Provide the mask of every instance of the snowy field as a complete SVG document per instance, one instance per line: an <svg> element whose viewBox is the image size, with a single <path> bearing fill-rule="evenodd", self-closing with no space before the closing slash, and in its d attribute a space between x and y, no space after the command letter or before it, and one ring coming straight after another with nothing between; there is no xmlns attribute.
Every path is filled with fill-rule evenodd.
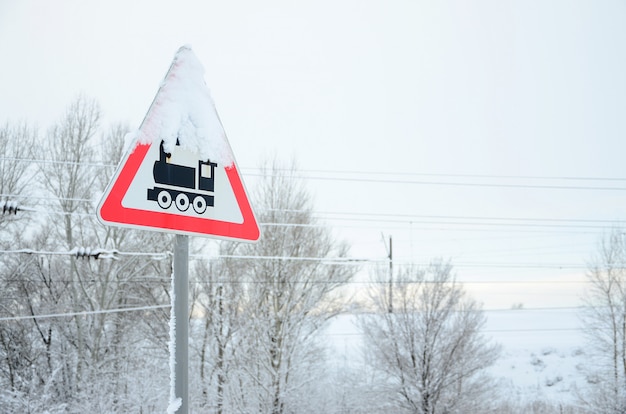
<svg viewBox="0 0 626 414"><path fill-rule="evenodd" d="M535 399L548 401L554 403L575 403L577 390L583 389L586 383L585 366L587 356L585 352L585 338L580 326L578 311L572 309L556 310L513 310L506 312L489 312L485 333L502 345L502 356L491 370L492 374L501 381L502 392L512 393L521 399L527 401Z"/></svg>
<svg viewBox="0 0 626 414"><path fill-rule="evenodd" d="M582 390L587 382L585 370L588 356L585 352L585 338L580 326L578 309L562 309L486 311L487 322L483 333L502 346L501 357L489 371L494 377L499 385L498 392L500 396L519 401L532 401L541 400L556 404L575 404L578 390ZM334 319L326 333L331 341L338 363L346 362L359 363L361 338L353 315L342 315Z"/></svg>

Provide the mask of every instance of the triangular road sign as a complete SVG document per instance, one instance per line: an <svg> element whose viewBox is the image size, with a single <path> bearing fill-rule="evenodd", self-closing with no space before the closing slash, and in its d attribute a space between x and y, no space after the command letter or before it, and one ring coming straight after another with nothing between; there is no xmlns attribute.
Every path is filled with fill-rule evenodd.
<svg viewBox="0 0 626 414"><path fill-rule="evenodd" d="M103 224L245 241L257 241L260 236L260 230L253 212L230 147L203 79L203 70L190 48L184 46L178 52L141 126L98 205L97 216Z"/></svg>

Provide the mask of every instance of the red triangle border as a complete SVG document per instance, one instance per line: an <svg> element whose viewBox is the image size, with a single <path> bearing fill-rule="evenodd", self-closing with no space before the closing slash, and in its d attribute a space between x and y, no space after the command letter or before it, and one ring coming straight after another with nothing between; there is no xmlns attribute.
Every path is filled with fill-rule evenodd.
<svg viewBox="0 0 626 414"><path fill-rule="evenodd" d="M145 144L137 143L134 149L126 159L124 164L115 178L98 209L98 216L103 223L124 226L203 236L211 236L228 239L247 241L257 241L260 236L260 230L257 223L235 163L225 168L226 173L242 215L243 219L242 223L234 223L199 217L184 216L175 214L124 207L122 201L143 162L152 143Z"/></svg>

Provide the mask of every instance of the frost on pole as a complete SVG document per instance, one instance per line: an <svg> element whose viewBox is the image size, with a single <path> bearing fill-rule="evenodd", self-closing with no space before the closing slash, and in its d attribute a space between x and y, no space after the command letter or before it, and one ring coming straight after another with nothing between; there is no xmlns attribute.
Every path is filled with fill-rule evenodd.
<svg viewBox="0 0 626 414"><path fill-rule="evenodd" d="M98 218L104 224L211 237L242 241L258 241L260 230L251 206L232 151L204 78L204 69L189 47L185 46L179 49L139 129L128 136L131 142L111 182L108 186L97 209Z"/></svg>
<svg viewBox="0 0 626 414"><path fill-rule="evenodd" d="M171 311L169 325L169 340L168 345L170 357L169 359L170 373L170 390L168 404L166 412L168 414L172 414L176 413L182 404L182 400L180 397L176 397L175 389L176 377L176 362L175 358L176 352L176 327L175 304L174 273L172 274L170 291L171 301Z"/></svg>

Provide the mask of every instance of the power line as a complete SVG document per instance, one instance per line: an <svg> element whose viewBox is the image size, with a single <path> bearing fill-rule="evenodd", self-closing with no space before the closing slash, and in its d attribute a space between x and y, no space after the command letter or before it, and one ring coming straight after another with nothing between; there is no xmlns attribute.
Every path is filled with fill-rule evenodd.
<svg viewBox="0 0 626 414"><path fill-rule="evenodd" d="M561 222L565 223L569 222L580 223L592 223L615 224L614 220L601 219L555 218L546 218L542 217L538 218L528 217L512 217L490 216L469 216L447 215L426 215L399 213L381 213L359 212L318 211L313 211L313 213L322 215L326 219L330 218L325 215L342 216L340 215L352 216L347 218L343 217L331 217L334 219L353 219L353 216L380 217L401 217L410 221L415 218L424 219L447 220L479 220L483 221L487 220L502 221L527 222ZM280 209L268 209L264 211L291 212L298 213L307 211L303 210Z"/></svg>
<svg viewBox="0 0 626 414"><path fill-rule="evenodd" d="M285 227L318 228L338 227L343 228L379 228L386 223L410 225L412 230L470 231L511 231L507 228L523 229L514 231L537 232L528 229L575 229L604 230L612 228L615 223L615 220L593 219L528 218L521 217L471 216L452 216L389 214L383 213L322 213L316 219L324 221L342 221L364 223L379 223L379 226L365 225L330 224L325 222L317 223L304 223L270 222L260 223L261 226ZM45 214L67 215L81 217L92 217L96 213L88 213L59 211L55 209L49 209L43 210L35 208L23 207L19 204L13 203L19 211L31 212ZM59 200L86 202L93 204L95 200L74 198L59 198ZM434 226L462 226L462 228L436 227L412 227L415 224ZM354 215L360 217L335 217L327 216L323 214L335 214ZM14 197L47 199L47 197L40 197L18 196L13 195ZM414 220L414 218L430 218L434 221L420 220ZM385 217L380 219L376 218L368 218L363 216ZM445 219L450 219L458 221L439 221ZM491 229L494 227L501 227L504 229ZM403 217L403 219L396 219L392 217ZM10 196L7 194L0 194L0 196ZM509 224L505 221L514 221ZM485 225L487 229L480 228Z"/></svg>
<svg viewBox="0 0 626 414"><path fill-rule="evenodd" d="M313 257L279 256L235 255L219 255L215 256L199 255L190 255L190 259L225 259L248 260L283 261L317 262L327 265L335 265L358 266L364 264L379 264L388 263L388 259L382 258L334 257ZM172 252L123 252L113 249L75 248L69 251L51 251L27 249L5 250L0 250L0 254L61 255L83 257L91 257L105 259L115 259L119 256L146 256L156 260L162 260L170 256ZM496 268L519 269L587 269L586 265L567 263L505 263L473 262L460 262L454 264L454 268ZM429 264L412 260L394 260L395 264L425 266Z"/></svg>
<svg viewBox="0 0 626 414"><path fill-rule="evenodd" d="M19 199L40 200L50 201L51 204L55 204L59 201L74 201L81 202L92 203L96 200L91 199L79 198L62 197L54 196L37 196L30 194L16 194L0 193L0 197L13 198Z"/></svg>
<svg viewBox="0 0 626 414"><path fill-rule="evenodd" d="M33 319L42 319L91 315L130 312L170 308L170 304L165 305L156 305L137 307L122 308L101 310L61 313L49 314L29 315L5 317L0 317L0 321L11 321ZM480 311L489 313L494 312L517 312L522 313L528 311L542 311L565 310L573 310L582 311L587 307L545 307L543 308L507 309L484 309ZM552 329L548 328L537 328L521 329L517 328L515 329L483 330L483 332L510 332L533 331L563 331L580 330L580 328L556 328ZM601 307L592 307L596 309Z"/></svg>
<svg viewBox="0 0 626 414"><path fill-rule="evenodd" d="M22 158L12 157L0 157L0 160L4 160L16 162L22 162L32 164L36 163L41 164L48 164L67 165L76 166L74 165L93 167L110 168L114 168L118 165L105 163L92 162L61 160L35 159Z"/></svg>
<svg viewBox="0 0 626 414"><path fill-rule="evenodd" d="M348 211L344 212L338 211L324 211L308 210L286 209L258 209L258 211L263 212L296 213L309 213L315 216L319 219L328 220L364 221L389 221L407 223L423 223L448 224L445 222L435 221L431 222L417 221L414 219L453 220L467 220L469 223L455 222L451 224L461 224L514 225L509 223L489 223L488 221L504 222L508 221L525 223L529 222L533 225L539 225L534 222L579 223L615 224L616 220L602 219L590 219L570 218L540 217L536 218L530 217L475 216L449 215L428 215L397 213L358 212ZM0 197L37 199L55 201L59 200L66 201L76 201L90 203L94 203L95 199L58 197L51 198L44 196L36 196L26 195L1 193ZM264 223L267 225L289 225L289 223ZM34 211L45 212L40 210L28 210ZM403 220L397 220L398 216ZM382 219L378 220L377 217L382 217ZM476 223L471 223L474 221L480 221ZM554 226L554 224L549 224L549 226Z"/></svg>
<svg viewBox="0 0 626 414"><path fill-rule="evenodd" d="M252 280L250 278L237 280L224 279L208 280L190 280L189 283L197 285L239 285L243 284L260 285L272 285L276 284L293 285L303 284L312 285L334 284L339 283L335 281L317 280L308 280L304 281L298 280L277 281L271 280ZM459 281L454 282L458 285L565 285L588 285L594 283L590 281L573 281L551 280L544 281L530 280L523 280L501 281L496 280L486 281ZM160 284L172 282L170 278L148 277L134 277L130 279L116 280L107 280L107 283L130 284L139 284L156 283ZM342 285L349 286L359 285L364 286L371 286L388 284L388 281L348 281L346 282L340 282ZM21 278L17 279L2 280L5 284L16 283L43 284L49 282L39 279ZM441 282L423 281L419 281L407 281L393 282L397 285L420 284L432 284ZM54 282L65 283L71 283L78 282L79 279L69 278L54 279ZM96 282L100 280L96 278L92 279L82 278L80 282Z"/></svg>
<svg viewBox="0 0 626 414"><path fill-rule="evenodd" d="M576 328L568 328L557 327L553 328L521 328L499 329L483 329L478 332L485 333L513 333L536 332L582 332L590 330L603 330L600 328L586 328L582 327ZM359 337L365 336L366 334L359 332L349 332L345 333L325 333L324 336L336 336Z"/></svg>
<svg viewBox="0 0 626 414"><path fill-rule="evenodd" d="M424 173L401 173L366 171L310 170L300 170L295 174L281 174L281 177L298 179L323 180L393 184L432 185L472 187L503 188L574 190L626 191L626 187L586 186L556 185L490 183L439 181L429 181L410 179L368 178L367 175L390 177L391 176L457 178L536 180L593 181L607 181L611 182L620 181L626 181L626 178L603 177L543 176L484 175L478 174L446 174ZM102 168L115 168L117 165L94 162L81 162L61 160L29 159L23 158L2 157L0 159L18 162L41 163L48 163L66 165L83 165ZM258 177L273 176L273 174L259 173L247 173L246 175ZM246 169L241 171L259 171L259 169ZM359 177L339 176L343 175L357 175ZM293 172L290 170L278 170L285 172ZM329 174L333 176L324 176L319 174Z"/></svg>
<svg viewBox="0 0 626 414"><path fill-rule="evenodd" d="M533 280L511 280L507 281L495 280L488 280L470 281L457 280L454 284L461 285L584 285L593 284L593 282L584 280L578 281L548 280L541 281ZM281 281L279 282L272 280L253 280L247 279L243 280L230 280L219 279L210 281L198 280L191 280L190 283L201 285L205 285L222 284L226 285L247 284L310 284L314 285L319 284L333 284L338 282L333 281L317 280L308 280L304 281L294 280ZM356 285L371 286L388 284L388 281L373 281L352 281L342 282L343 285ZM435 284L440 282L412 280L414 281L394 281L394 285L426 284ZM165 283L165 280L160 281Z"/></svg>
<svg viewBox="0 0 626 414"><path fill-rule="evenodd" d="M27 249L5 250L0 250L0 254L17 254L40 255L46 256L50 255L67 256L72 256L84 258L105 259L116 259L120 256L146 256L156 260L163 260L172 254L169 252L162 252L158 253L148 252L123 252L116 249L106 249L83 247L75 247L74 249L67 251L54 251Z"/></svg>
<svg viewBox="0 0 626 414"><path fill-rule="evenodd" d="M305 178L309 180L336 181L373 183L388 184L423 185L457 186L464 187L506 188L527 189L571 190L584 190L619 191L626 191L626 187L584 186L552 185L516 184L482 183L468 182L440 181L407 180L393 179L381 179L362 177L342 177L334 176L330 177L309 175L311 176L301 177L296 175L292 175L285 178ZM247 174L254 176L266 176L262 174Z"/></svg>
<svg viewBox="0 0 626 414"><path fill-rule="evenodd" d="M515 313L516 312L520 314L525 312L542 311L540 312L549 311L559 311L563 310L574 311L582 311L588 308L601 308L601 306L557 306L553 307L545 307L525 308L527 307L517 309L515 308L486 309L482 309L483 312L487 312L491 313L502 312L508 313L511 312Z"/></svg>
<svg viewBox="0 0 626 414"><path fill-rule="evenodd" d="M626 181L626 178L618 177L600 177L578 176L544 176L522 175L477 174L463 173L458 174L446 173L410 172L376 171L341 170L303 169L305 170L297 170L296 173L315 174L331 174L335 175L344 174L362 176L372 175L391 176L409 176L459 178L501 179L530 180L571 180L580 181ZM264 171L263 169L255 168L243 168L242 171ZM282 168L277 168L276 171L287 172L293 172L292 169Z"/></svg>
<svg viewBox="0 0 626 414"><path fill-rule="evenodd" d="M548 219L527 219L528 222L519 223L491 222L487 222L483 221L479 222L467 221L469 222L455 221L434 221L399 219L388 218L384 219L350 218L332 218L324 217L325 220L336 220L366 222L389 223L420 224L444 225L477 226L492 226L511 227L534 228L570 228L593 229L602 229L607 228L607 225L564 224L556 223L558 224L545 223ZM593 222L614 223L608 220L571 220L580 223L585 222ZM482 219L467 217L466 220L484 220ZM507 219L491 218L493 220L497 220L501 221ZM531 221L543 221L544 223L534 223ZM566 220L559 220L553 220L563 222ZM389 217L394 216L390 214Z"/></svg>
<svg viewBox="0 0 626 414"><path fill-rule="evenodd" d="M55 318L64 317L83 316L101 314L128 312L170 308L172 305L155 305L153 306L145 306L141 307L125 308L101 310L92 311L76 312L62 313L38 315L31 315L8 317L0 317L0 321L12 321L30 319L36 319Z"/></svg>
<svg viewBox="0 0 626 414"><path fill-rule="evenodd" d="M610 182L615 181L621 181L626 182L626 177L601 177L579 176L548 176L526 175L508 175L459 173L458 174L446 173L383 171L335 170L307 169L301 169L294 171L298 174L284 174L285 172L293 173L293 169L285 169L277 168L270 171L279 171L281 175L290 178L310 178L310 175L322 174L337 175L355 175L361 177L370 175L375 176L387 176L396 177L400 176L417 177L465 178L508 180L534 180L543 181L547 180L552 181L558 180L567 181L606 181ZM81 161L38 159L1 156L0 160L4 160L17 162L68 165L83 165L92 167L107 168L116 168L118 164L99 162L87 162ZM274 176L274 174L267 174L265 169L253 167L242 167L241 172L254 176Z"/></svg>
<svg viewBox="0 0 626 414"><path fill-rule="evenodd" d="M599 328L585 328L581 327L577 328L566 328L556 327L554 328L521 328L499 329L489 329L481 330L481 332L490 333L504 333L511 332L509 333L526 332L578 332L590 330L602 330Z"/></svg>

